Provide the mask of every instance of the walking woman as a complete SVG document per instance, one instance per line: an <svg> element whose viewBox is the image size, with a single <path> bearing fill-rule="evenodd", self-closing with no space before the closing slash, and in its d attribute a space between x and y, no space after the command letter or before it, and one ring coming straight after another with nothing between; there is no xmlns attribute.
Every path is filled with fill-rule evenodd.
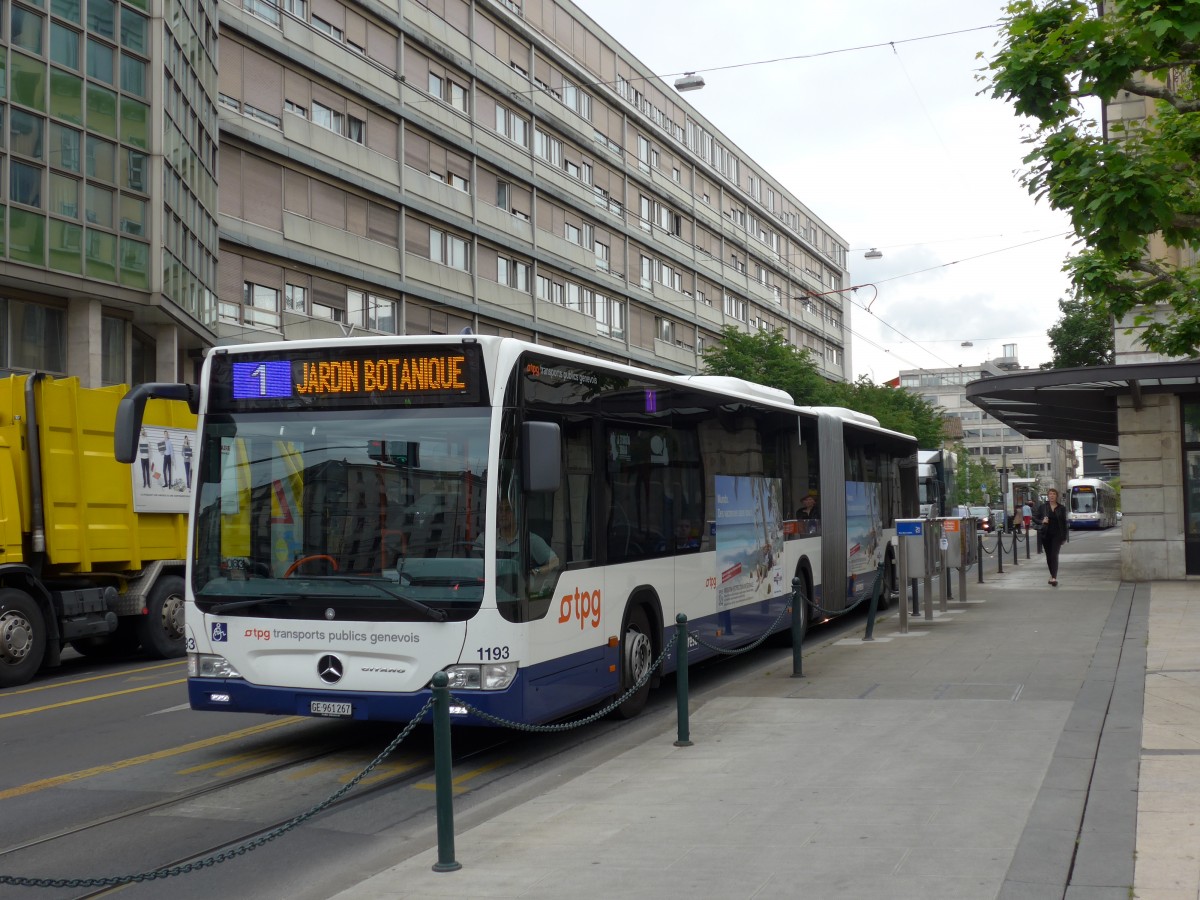
<svg viewBox="0 0 1200 900"><path fill-rule="evenodd" d="M1037 515L1041 542L1044 549L1050 576L1048 583L1052 586L1058 586L1057 573L1061 546L1068 538L1068 522L1066 508L1059 501L1058 491L1054 488L1050 488L1047 493L1048 500L1040 505Z"/></svg>

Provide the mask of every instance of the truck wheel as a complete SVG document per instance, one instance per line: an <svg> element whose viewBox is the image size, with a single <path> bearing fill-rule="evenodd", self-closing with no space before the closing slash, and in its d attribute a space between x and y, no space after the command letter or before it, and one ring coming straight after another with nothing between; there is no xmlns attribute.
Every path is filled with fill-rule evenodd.
<svg viewBox="0 0 1200 900"><path fill-rule="evenodd" d="M183 656L185 651L184 630L185 583L181 577L172 575L161 578L150 591L145 604L147 613L138 619L138 631L143 650L152 657L165 659Z"/></svg>
<svg viewBox="0 0 1200 900"><path fill-rule="evenodd" d="M26 684L40 668L45 653L47 634L42 611L32 597L26 593L15 589L0 589L0 688Z"/></svg>
<svg viewBox="0 0 1200 900"><path fill-rule="evenodd" d="M638 605L630 611L620 646L620 689L622 694L648 673L653 661L653 649L648 618L644 607ZM615 710L615 717L628 720L639 714L645 706L649 696L651 679L647 678L643 686Z"/></svg>

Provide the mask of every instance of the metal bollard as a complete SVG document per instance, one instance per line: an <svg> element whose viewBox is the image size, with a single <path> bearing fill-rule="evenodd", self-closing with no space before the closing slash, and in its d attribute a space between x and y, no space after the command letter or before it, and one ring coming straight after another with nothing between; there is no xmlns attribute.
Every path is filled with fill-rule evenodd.
<svg viewBox="0 0 1200 900"><path fill-rule="evenodd" d="M1012 537L1012 546L1014 557L1013 564L1015 568L1019 563L1018 546L1017 535L1014 530Z"/></svg>
<svg viewBox="0 0 1200 900"><path fill-rule="evenodd" d="M1004 551L1002 537L1002 533L998 532L996 533L997 541L997 546L996 555L998 562L998 572L1003 575L1003 561Z"/></svg>
<svg viewBox="0 0 1200 900"><path fill-rule="evenodd" d="M448 676L443 672L436 672L432 680L433 689L435 788L438 847L438 860L431 869L436 872L456 871L463 866L454 859L453 798L451 736L449 709Z"/></svg>
<svg viewBox="0 0 1200 900"><path fill-rule="evenodd" d="M677 668L676 674L677 688L677 739L673 745L680 747L692 746L689 729L688 688L688 652L687 618L685 614L679 613L676 618L677 634L676 638Z"/></svg>
<svg viewBox="0 0 1200 900"><path fill-rule="evenodd" d="M1025 529L1024 539L1026 554L1026 559L1029 560L1030 558L1029 542L1029 538L1028 529Z"/></svg>
<svg viewBox="0 0 1200 900"><path fill-rule="evenodd" d="M805 609L803 605L806 601L802 594L801 588L803 583L800 577L796 576L792 580L792 607L791 630L793 665L792 677L796 678L803 677L802 664L802 643L806 630L803 622Z"/></svg>
<svg viewBox="0 0 1200 900"><path fill-rule="evenodd" d="M977 534L977 575L978 583L984 583L984 578L983 573L985 556L984 551L983 538L982 534Z"/></svg>
<svg viewBox="0 0 1200 900"><path fill-rule="evenodd" d="M886 562L880 564L877 568L870 602L866 630L862 641L873 641L873 631L878 608L878 603L884 580Z"/></svg>

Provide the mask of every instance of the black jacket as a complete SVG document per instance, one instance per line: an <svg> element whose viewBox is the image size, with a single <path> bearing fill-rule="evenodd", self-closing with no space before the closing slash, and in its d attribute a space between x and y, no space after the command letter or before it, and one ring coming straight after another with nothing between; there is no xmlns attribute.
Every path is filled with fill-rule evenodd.
<svg viewBox="0 0 1200 900"><path fill-rule="evenodd" d="M1040 527L1044 519L1048 517L1050 520L1049 525L1043 533L1043 540L1053 540L1064 541L1068 540L1069 528L1066 507L1062 502L1058 503L1056 509L1052 511L1048 501L1040 504L1034 518L1034 524Z"/></svg>

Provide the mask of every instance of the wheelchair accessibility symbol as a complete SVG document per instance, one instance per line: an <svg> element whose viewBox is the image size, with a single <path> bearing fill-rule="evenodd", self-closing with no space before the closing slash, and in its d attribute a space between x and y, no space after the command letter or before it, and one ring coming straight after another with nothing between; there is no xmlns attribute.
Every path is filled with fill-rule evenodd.
<svg viewBox="0 0 1200 900"><path fill-rule="evenodd" d="M227 642L228 638L227 623L212 623L211 638L213 642Z"/></svg>

